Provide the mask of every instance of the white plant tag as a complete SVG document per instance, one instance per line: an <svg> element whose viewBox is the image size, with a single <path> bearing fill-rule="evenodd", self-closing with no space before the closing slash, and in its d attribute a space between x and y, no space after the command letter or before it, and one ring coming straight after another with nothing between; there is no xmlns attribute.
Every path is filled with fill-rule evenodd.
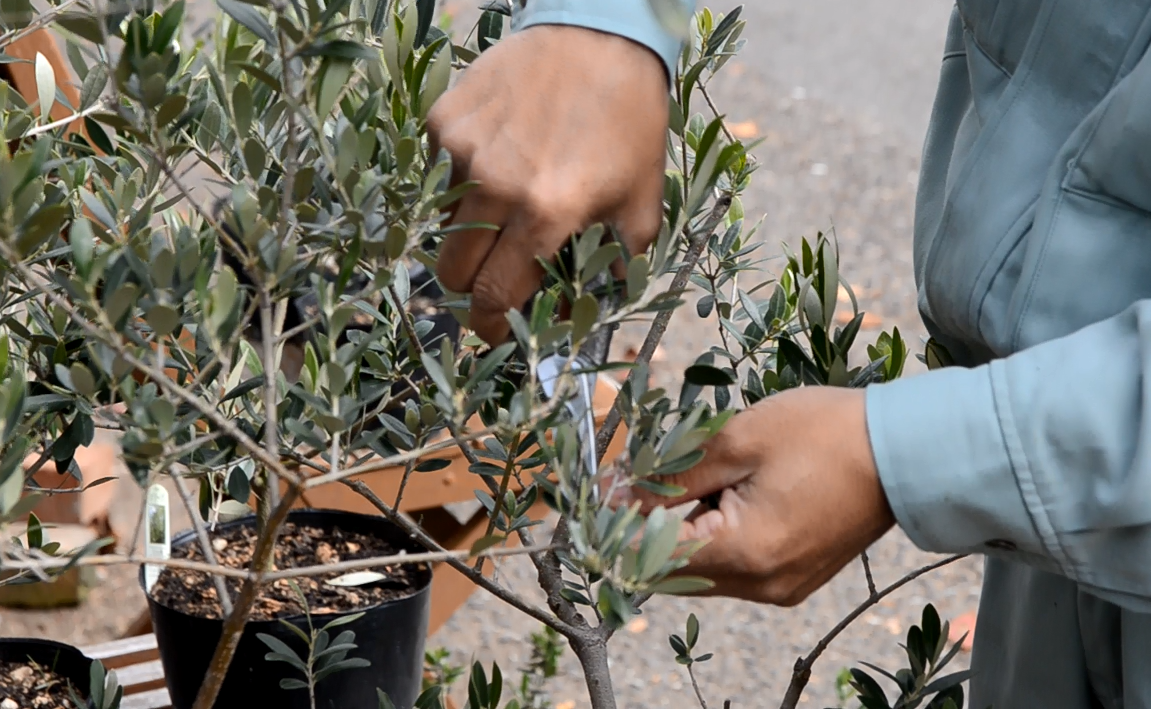
<svg viewBox="0 0 1151 709"><path fill-rule="evenodd" d="M166 560L170 558L171 549L170 532L169 497L167 490L159 484L155 484L148 489L145 506L146 523L145 558ZM155 564L145 564L145 590L150 593L158 578L162 566Z"/></svg>
<svg viewBox="0 0 1151 709"><path fill-rule="evenodd" d="M347 587L360 586L378 582L389 578L385 575L377 572L369 571L362 571L349 573L333 579L327 580L327 584L335 586Z"/></svg>

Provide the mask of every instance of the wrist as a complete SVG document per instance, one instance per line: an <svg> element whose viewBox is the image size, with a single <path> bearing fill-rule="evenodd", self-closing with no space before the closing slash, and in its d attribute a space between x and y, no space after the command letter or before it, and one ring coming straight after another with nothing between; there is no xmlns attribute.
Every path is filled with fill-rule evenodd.
<svg viewBox="0 0 1151 709"><path fill-rule="evenodd" d="M844 399L844 420L840 429L846 449L844 454L848 469L852 470L858 479L861 491L869 503L876 526L877 538L896 524L896 518L880 476L868 429L867 410L867 395L864 389L843 390Z"/></svg>

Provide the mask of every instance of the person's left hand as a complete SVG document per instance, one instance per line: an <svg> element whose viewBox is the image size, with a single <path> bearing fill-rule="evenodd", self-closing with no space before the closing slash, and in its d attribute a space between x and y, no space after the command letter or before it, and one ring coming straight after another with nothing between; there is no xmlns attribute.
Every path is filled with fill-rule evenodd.
<svg viewBox="0 0 1151 709"><path fill-rule="evenodd" d="M715 587L705 593L785 606L796 605L818 589L892 527L895 521L878 478L867 433L863 391L828 387L806 387L777 394L736 415L705 445L706 453L700 464L685 472L662 480L688 490L681 498L668 499L634 488L616 496L614 504L642 501L644 514L657 506L672 507L722 491L718 510L700 505L689 514L680 538L708 541L676 575L702 576L715 582Z"/></svg>

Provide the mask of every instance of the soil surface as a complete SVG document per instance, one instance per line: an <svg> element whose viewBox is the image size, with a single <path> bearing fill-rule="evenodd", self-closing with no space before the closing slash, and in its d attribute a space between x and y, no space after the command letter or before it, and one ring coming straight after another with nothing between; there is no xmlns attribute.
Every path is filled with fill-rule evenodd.
<svg viewBox="0 0 1151 709"><path fill-rule="evenodd" d="M294 580L313 614L353 612L412 595L426 583L427 571L425 565L398 565L372 569L388 578L353 588L326 583L349 572L345 570ZM275 567L281 570L393 555L401 551L388 542L372 536L334 528L325 529L288 522L285 527L275 553ZM161 572L152 595L162 605L180 610L198 617L221 618L222 614L215 586L207 573L169 568ZM220 530L210 535L218 563L233 568L247 568L251 562L257 538L255 528L248 526L237 526ZM253 608L251 620L268 620L303 615L305 610L300 597L290 580L278 580L268 585ZM205 560L199 543L193 542L172 550L173 558ZM225 580L231 594L237 594L243 581L230 578Z"/></svg>
<svg viewBox="0 0 1151 709"><path fill-rule="evenodd" d="M0 662L0 709L74 709L76 705L72 698L86 699L73 689L67 680L45 668L40 666L14 662Z"/></svg>

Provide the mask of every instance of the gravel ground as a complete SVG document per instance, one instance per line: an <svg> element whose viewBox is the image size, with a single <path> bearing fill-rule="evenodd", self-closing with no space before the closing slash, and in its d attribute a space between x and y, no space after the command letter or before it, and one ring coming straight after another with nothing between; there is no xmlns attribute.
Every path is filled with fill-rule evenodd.
<svg viewBox="0 0 1151 709"><path fill-rule="evenodd" d="M744 202L748 216L765 215L759 234L767 253L777 253L779 245L834 227L839 238L845 275L882 328L898 325L916 350L923 333L915 312L910 249L912 207L920 144L928 114L948 7L942 0L911 4L894 0L809 0L758 0L747 7L749 47L712 87L716 101L740 130L766 137L755 153L762 165ZM615 638L610 652L619 706L697 707L685 670L675 663L666 636L681 631L688 613L695 612L703 624L698 650L716 655L696 673L702 690L713 709L729 698L734 708L777 706L790 677L793 662L868 595L861 565L854 564L797 609L780 609L721 599L656 598L646 605L643 616ZM974 609L979 596L980 562L970 558L914 582L867 613L834 643L816 666L803 706L835 706L834 678L840 669L863 659L897 667L902 655L897 645L926 602L934 602L945 619ZM53 612L0 611L0 635L33 635L80 643L109 639L122 632L144 603L131 569L109 569L83 608ZM497 661L509 676L527 659L526 637L537 625L480 591L428 643L449 648L456 663ZM652 368L659 385L678 386L680 372L717 337L713 326L701 323L688 307L674 321L663 360ZM881 586L938 557L920 552L897 530L880 541L871 552L877 583ZM578 665L568 651L550 690L557 709L588 706ZM535 588L530 562L515 558L501 563L498 576L510 586ZM619 333L617 348L637 344L645 332L636 326ZM211 10L208 0L189 2L195 25ZM455 1L447 7L456 11L471 3ZM918 362L911 362L909 375L922 370ZM708 3L725 10L730 2Z"/></svg>

